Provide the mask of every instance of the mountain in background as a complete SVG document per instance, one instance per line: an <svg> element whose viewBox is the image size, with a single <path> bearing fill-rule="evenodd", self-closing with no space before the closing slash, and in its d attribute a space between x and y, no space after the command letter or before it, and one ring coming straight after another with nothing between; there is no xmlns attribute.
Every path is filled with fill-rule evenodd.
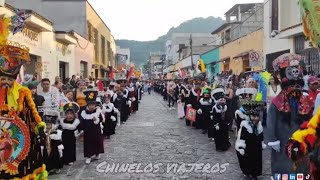
<svg viewBox="0 0 320 180"><path fill-rule="evenodd" d="M142 66L149 58L149 52L157 52L161 51L164 52L165 45L166 41L170 39L173 33L211 33L225 22L220 18L210 17L206 18L195 18L184 22L177 27L173 27L168 31L166 35L160 36L157 40L149 41L145 41L123 40L116 40L116 45L122 48L130 48L131 54L131 60L139 66Z"/></svg>

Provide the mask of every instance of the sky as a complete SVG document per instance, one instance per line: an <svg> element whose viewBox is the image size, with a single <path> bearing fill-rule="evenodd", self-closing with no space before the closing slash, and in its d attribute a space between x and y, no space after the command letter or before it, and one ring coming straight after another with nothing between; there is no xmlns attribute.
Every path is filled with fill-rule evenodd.
<svg viewBox="0 0 320 180"><path fill-rule="evenodd" d="M111 30L111 32L116 39L125 39L143 41L154 40L161 36L166 34L171 27L176 27L185 21L198 17L203 17L205 18L211 16L225 18L223 14L235 4L259 2L263 2L263 0L89 0L90 3Z"/></svg>

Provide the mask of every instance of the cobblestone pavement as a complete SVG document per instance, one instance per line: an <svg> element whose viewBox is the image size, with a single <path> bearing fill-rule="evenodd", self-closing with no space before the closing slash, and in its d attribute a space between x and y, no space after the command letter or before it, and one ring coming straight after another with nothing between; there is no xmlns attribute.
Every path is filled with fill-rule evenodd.
<svg viewBox="0 0 320 180"><path fill-rule="evenodd" d="M160 96L154 94L152 95L144 95L143 99L139 106L139 111L135 114L131 115L127 123L117 128L116 134L110 139L105 141L105 151L100 160L94 161L89 165L85 165L83 155L83 150L81 142L77 146L77 160L73 166L65 166L59 175L50 175L48 179L61 179L102 180L107 179L118 180L141 179L145 180L154 179L189 179L238 180L245 179L242 175L234 149L235 133L230 134L232 146L227 152L216 152L214 142L208 139L207 135L203 135L200 130L185 126L184 120L178 119L176 110L169 111L167 106ZM147 172L143 173L139 172L129 173L128 171L124 173L98 172L106 169L106 165L101 163L107 163L111 168L112 165L123 164L141 163L141 166L136 169L141 170L145 169ZM201 163L208 164L207 170L203 172L202 167L200 172L193 171L183 173L183 163ZM263 157L264 161L263 168L263 175L259 179L270 179L270 151L264 151ZM168 173L166 167L176 167L176 169L172 168ZM153 169L147 165L153 162ZM222 173L224 165L227 169ZM187 170L192 169L188 165ZM97 168L100 163L101 168Z"/></svg>

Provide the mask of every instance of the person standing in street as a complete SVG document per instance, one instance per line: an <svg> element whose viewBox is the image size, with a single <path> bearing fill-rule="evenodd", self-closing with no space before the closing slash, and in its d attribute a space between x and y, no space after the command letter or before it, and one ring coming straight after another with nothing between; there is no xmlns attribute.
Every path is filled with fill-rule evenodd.
<svg viewBox="0 0 320 180"><path fill-rule="evenodd" d="M175 89L175 85L173 81L170 81L167 86L168 103L169 109L170 110L175 109L174 104L174 100L175 102L174 97Z"/></svg>

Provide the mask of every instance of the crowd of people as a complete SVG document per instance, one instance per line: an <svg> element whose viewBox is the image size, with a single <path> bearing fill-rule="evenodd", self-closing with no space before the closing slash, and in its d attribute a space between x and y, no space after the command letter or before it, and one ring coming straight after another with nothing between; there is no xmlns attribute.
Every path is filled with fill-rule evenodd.
<svg viewBox="0 0 320 180"><path fill-rule="evenodd" d="M285 54L276 59L273 63L274 73L269 75L265 84L266 91L262 91L261 76L262 72L251 72L238 76L232 75L232 71L226 74L219 74L211 84L203 74L190 78L170 80L159 80L154 83L154 91L163 96L163 100L167 102L169 110L176 109L173 103L177 102L178 112L178 117L185 120L186 125L201 129L203 134L208 134L208 138L214 142L216 151L221 152L229 150L231 146L229 133L236 131L236 139L234 145L242 172L249 179L255 179L262 174L262 150L271 147L271 170L273 175L278 174L302 173L311 174L313 179L319 179L319 161L317 152L318 132L318 121L320 101L319 78L308 72L300 55ZM311 159L307 156L314 153ZM313 114L317 117L312 118Z"/></svg>
<svg viewBox="0 0 320 180"><path fill-rule="evenodd" d="M83 151L86 165L92 161L100 158L100 154L104 153L104 139L108 139L115 134L117 125L124 124L130 115L138 111L143 92L143 85L138 82L138 79L132 78L128 81L125 79L119 79L113 82L101 79L94 82L91 78L84 79L73 76L71 80L67 79L63 84L59 77L56 77L54 84L47 78L42 79L38 82L31 81L29 82L24 81L26 86L31 90L33 99L38 110L46 126L43 137L41 145L41 150L43 155L43 159L49 173L59 173L64 165L72 165L76 160L76 139L80 138L84 147Z"/></svg>

